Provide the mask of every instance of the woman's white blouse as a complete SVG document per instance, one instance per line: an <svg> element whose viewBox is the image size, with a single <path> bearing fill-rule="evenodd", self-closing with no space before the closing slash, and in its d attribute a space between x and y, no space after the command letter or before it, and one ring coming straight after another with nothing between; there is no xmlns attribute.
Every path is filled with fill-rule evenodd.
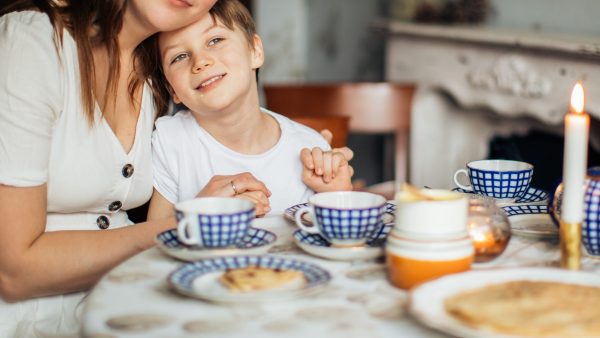
<svg viewBox="0 0 600 338"><path fill-rule="evenodd" d="M155 112L150 90L145 86L133 148L127 153L96 107L94 124L90 127L83 111L80 92L80 79L76 45L68 32L64 31L62 44L58 54L54 38L54 31L46 15L38 12L26 11L8 14L0 18L0 184L23 187L34 186L48 183L48 215L46 231L86 229L93 230L119 227L129 223L124 211L142 204L150 198L152 190L151 136Z"/></svg>

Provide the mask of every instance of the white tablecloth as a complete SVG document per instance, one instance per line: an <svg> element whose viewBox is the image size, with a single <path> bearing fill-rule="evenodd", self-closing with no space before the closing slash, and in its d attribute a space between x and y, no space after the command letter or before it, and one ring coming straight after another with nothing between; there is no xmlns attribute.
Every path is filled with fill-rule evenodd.
<svg viewBox="0 0 600 338"><path fill-rule="evenodd" d="M166 280L167 275L181 265L186 263L168 257L156 248L150 249L124 262L105 276L89 294L84 313L83 332L86 337L102 338L113 337L229 337L252 338L285 337L312 338L317 337L340 338L365 337L448 337L444 334L422 326L406 312L407 293L390 285L386 278L383 260L355 262L336 262L309 256L295 246L291 234L296 228L280 216L272 216L255 221L254 225L274 232L279 236L276 244L271 250L271 254L282 255L316 263L330 271L333 280L322 291L304 298L287 301L245 305L219 305L181 296L169 289ZM544 241L513 236L506 251L492 262L474 265L474 269L523 266L558 266L559 250L557 241ZM598 261L584 256L583 262L584 270L598 271Z"/></svg>

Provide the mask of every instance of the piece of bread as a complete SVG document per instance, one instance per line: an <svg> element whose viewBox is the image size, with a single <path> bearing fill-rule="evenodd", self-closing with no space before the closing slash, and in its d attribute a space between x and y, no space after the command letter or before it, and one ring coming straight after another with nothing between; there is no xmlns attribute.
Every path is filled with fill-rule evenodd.
<svg viewBox="0 0 600 338"><path fill-rule="evenodd" d="M501 333L523 336L540 337L600 337L600 288L587 286L552 282L530 281L513 281L500 284L489 285L478 289L462 292L450 297L445 300L445 308L447 312L464 323L477 328L484 328Z"/></svg>
<svg viewBox="0 0 600 338"><path fill-rule="evenodd" d="M284 270L267 268L256 266L251 266L243 268L229 270L222 274L219 281L230 290L236 292L248 292L275 289L293 282L300 283L305 283L303 272L292 270Z"/></svg>

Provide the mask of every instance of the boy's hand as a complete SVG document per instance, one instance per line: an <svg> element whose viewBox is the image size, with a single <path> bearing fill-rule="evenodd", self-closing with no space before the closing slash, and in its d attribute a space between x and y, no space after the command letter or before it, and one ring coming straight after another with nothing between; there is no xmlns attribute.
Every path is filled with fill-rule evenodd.
<svg viewBox="0 0 600 338"><path fill-rule="evenodd" d="M332 151L335 152L339 152L343 154L347 161L348 161L352 160L353 156L353 152L350 148L346 147L342 147L340 148L333 148ZM331 144L333 137L333 133L328 129L324 129L320 131L321 136L325 139L327 143L331 145Z"/></svg>
<svg viewBox="0 0 600 338"><path fill-rule="evenodd" d="M303 166L303 182L314 191L318 192L352 190L351 179L353 174L353 170L343 153L338 151L325 151L316 147L311 150L306 148L302 150L300 155Z"/></svg>

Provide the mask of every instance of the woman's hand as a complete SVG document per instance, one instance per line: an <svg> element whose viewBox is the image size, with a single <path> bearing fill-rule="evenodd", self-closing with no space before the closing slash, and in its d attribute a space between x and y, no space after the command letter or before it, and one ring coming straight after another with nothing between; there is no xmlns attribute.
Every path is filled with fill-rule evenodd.
<svg viewBox="0 0 600 338"><path fill-rule="evenodd" d="M256 205L256 216L263 216L271 210L269 200L271 193L262 181L255 178L251 173L246 172L234 175L215 175L200 192L196 197L207 197L211 196L228 197L235 197L249 200Z"/></svg>

